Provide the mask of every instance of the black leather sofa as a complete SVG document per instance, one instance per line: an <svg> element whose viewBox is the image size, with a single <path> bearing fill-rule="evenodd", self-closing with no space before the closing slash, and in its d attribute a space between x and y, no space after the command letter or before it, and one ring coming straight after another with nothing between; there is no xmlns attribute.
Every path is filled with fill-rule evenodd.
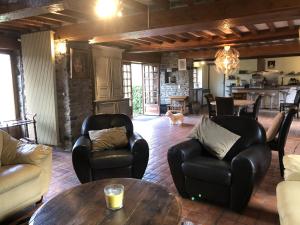
<svg viewBox="0 0 300 225"><path fill-rule="evenodd" d="M72 154L72 158L73 166L77 176L81 183L89 182L95 180L107 178L123 177L142 178L146 169L149 157L149 148L147 142L138 134L133 131L133 125L131 120L128 116L121 114L102 114L100 115L93 115L86 118L82 124L81 135L78 139L73 147ZM92 151L92 145L88 131L91 130L97 130L106 129L114 127L120 127L125 125L127 132L127 136L129 141L128 148L99 151Z"/></svg>
<svg viewBox="0 0 300 225"><path fill-rule="evenodd" d="M216 123L241 137L232 147L223 160L220 160L211 155L198 140L192 139L178 144L170 148L168 152L168 161L173 179L174 183L180 195L186 198L195 198L201 200L206 200L224 205L229 207L233 210L239 212L245 208L250 198L255 185L264 177L269 167L271 160L271 152L266 142L266 136L264 128L258 122L253 119L243 117L229 116L219 116L212 119Z"/></svg>

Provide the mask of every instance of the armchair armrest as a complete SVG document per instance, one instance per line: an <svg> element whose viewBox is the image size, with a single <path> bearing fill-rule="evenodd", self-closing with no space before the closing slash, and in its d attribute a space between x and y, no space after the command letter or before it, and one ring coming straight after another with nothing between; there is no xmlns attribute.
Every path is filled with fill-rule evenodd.
<svg viewBox="0 0 300 225"><path fill-rule="evenodd" d="M192 139L180 143L172 147L168 150L168 161L172 177L176 187L181 196L185 197L189 197L185 190L185 177L182 171L182 163L187 160L201 155L202 146L199 141L195 140L196 139Z"/></svg>
<svg viewBox="0 0 300 225"><path fill-rule="evenodd" d="M257 183L263 178L267 171L270 165L271 161L271 151L269 147L265 144L257 144L250 147L240 153L235 157L233 159L231 163L232 174L233 180L232 180L230 208L236 211L240 211L244 209L248 202L251 196L255 183Z"/></svg>
<svg viewBox="0 0 300 225"><path fill-rule="evenodd" d="M287 155L283 156L283 161L284 169L284 176L285 180L300 180L300 155L299 155L289 154L291 155Z"/></svg>
<svg viewBox="0 0 300 225"><path fill-rule="evenodd" d="M134 158L133 161L132 174L134 178L136 178L141 179L143 176L147 166L149 157L149 148L148 144L145 139L142 138L142 136L135 132L134 132L132 136L130 137L129 142L130 149L132 153Z"/></svg>
<svg viewBox="0 0 300 225"><path fill-rule="evenodd" d="M44 145L40 145L23 143L20 142L17 146L15 160L15 164L32 164L38 166L40 166L47 158L51 157L52 152L52 148L48 146Z"/></svg>
<svg viewBox="0 0 300 225"><path fill-rule="evenodd" d="M90 139L84 136L80 136L77 140L73 147L72 152L72 158L73 166L77 176L82 184L90 181L92 180L92 176L90 167L90 163L89 158L92 145Z"/></svg>

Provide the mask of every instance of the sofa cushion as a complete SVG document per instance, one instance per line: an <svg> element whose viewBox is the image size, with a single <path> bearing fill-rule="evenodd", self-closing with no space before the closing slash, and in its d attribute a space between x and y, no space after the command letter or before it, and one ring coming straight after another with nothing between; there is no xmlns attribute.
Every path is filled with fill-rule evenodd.
<svg viewBox="0 0 300 225"><path fill-rule="evenodd" d="M276 189L277 203L277 207L279 215L281 225L292 225L299 224L300 218L300 197L299 193L300 187L300 182L298 181L285 181L278 184Z"/></svg>
<svg viewBox="0 0 300 225"><path fill-rule="evenodd" d="M2 134L3 142L3 146L1 156L1 165L3 166L13 164L15 164L14 161L16 154L17 147L19 143L20 142L16 139L12 137L7 133L1 130L0 131L1 136Z"/></svg>
<svg viewBox="0 0 300 225"><path fill-rule="evenodd" d="M240 137L232 132L222 127L214 122L208 118L204 117L202 117L198 124L194 127L189 135L190 138L198 139L200 143L202 143L212 155L216 156L220 160L224 158L231 148L237 141Z"/></svg>
<svg viewBox="0 0 300 225"><path fill-rule="evenodd" d="M227 186L231 184L231 174L230 165L228 162L224 161L217 160L213 158L203 157L198 157L187 161L182 164L182 167L184 175L193 178L197 179L202 180L208 183L213 183Z"/></svg>
<svg viewBox="0 0 300 225"><path fill-rule="evenodd" d="M5 192L18 186L28 181L37 178L41 173L41 168L33 165L25 164L18 164L20 165L16 165L4 166L0 167L0 194Z"/></svg>
<svg viewBox="0 0 300 225"><path fill-rule="evenodd" d="M283 112L278 112L280 113L276 113L278 114L273 118L271 126L269 127L266 133L266 137L267 141L268 142L272 141L276 136L279 130L281 125L284 118L285 113Z"/></svg>
<svg viewBox="0 0 300 225"><path fill-rule="evenodd" d="M126 167L131 165L133 161L133 156L131 152L129 150L125 149L120 149L122 150L113 150L95 151L91 153L90 162L92 168L95 169L105 169L122 167Z"/></svg>
<svg viewBox="0 0 300 225"><path fill-rule="evenodd" d="M89 132L89 136L92 142L92 149L96 151L110 149L123 148L127 146L128 144L128 140L125 126L121 127L116 127L107 129L97 130L90 130Z"/></svg>

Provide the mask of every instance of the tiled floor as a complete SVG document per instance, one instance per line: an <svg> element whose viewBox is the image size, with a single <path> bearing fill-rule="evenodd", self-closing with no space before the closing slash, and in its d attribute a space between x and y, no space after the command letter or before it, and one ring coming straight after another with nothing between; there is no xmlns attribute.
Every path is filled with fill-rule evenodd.
<svg viewBox="0 0 300 225"><path fill-rule="evenodd" d="M214 224L219 225L229 225L233 224L244 225L258 225L279 224L276 206L276 184L281 181L279 173L277 153L273 153L273 157L271 166L264 180L256 191L252 197L248 206L242 214L237 214L221 207L204 202L196 202L186 199L180 198L182 205L182 216L183 220L189 220L195 223L195 225L201 224L206 225ZM187 116L182 126L174 125L170 125L167 118L163 117L149 117L146 119L141 118L134 120L134 125L135 131L139 132L148 142L150 146L150 157L147 169L143 179L163 185L173 192L177 193L170 174L167 161L167 149L171 146L186 139L187 135L199 118L196 116ZM79 184L79 182L73 170L71 160L71 155L69 152L55 151L53 154L53 176L49 191L44 200L46 201L65 190ZM286 147L287 152L300 154L300 120L294 120ZM266 127L268 127L274 114L266 113L262 113L258 120Z"/></svg>

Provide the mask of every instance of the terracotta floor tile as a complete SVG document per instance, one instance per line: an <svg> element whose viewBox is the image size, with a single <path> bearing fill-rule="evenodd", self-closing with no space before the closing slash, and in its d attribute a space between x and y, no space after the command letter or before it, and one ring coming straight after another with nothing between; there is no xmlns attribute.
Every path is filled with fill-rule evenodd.
<svg viewBox="0 0 300 225"><path fill-rule="evenodd" d="M278 216L276 206L276 186L282 179L280 176L278 164L278 156L277 152L272 152L272 162L265 178L253 195L246 210L240 214L238 214L227 209L205 202L197 202L181 198L177 192L171 176L167 160L167 152L170 147L175 144L185 140L187 135L200 118L199 116L186 116L184 126L174 126L170 125L168 119L164 117L148 117L147 120L137 119L133 120L135 131L141 134L147 141L150 147L150 156L147 169L143 179L164 185L171 191L176 193L182 204L182 219L192 221L196 225L249 225L260 225L279 224ZM53 171L51 184L48 192L44 197L44 203L58 194L67 189L80 184L73 169L70 152L59 151L57 150L53 152ZM286 147L286 152L300 154L300 119L295 119L292 125ZM276 112L263 112L260 114L259 121L265 128L269 127ZM12 221L6 224L16 224L18 217L13 217Z"/></svg>

